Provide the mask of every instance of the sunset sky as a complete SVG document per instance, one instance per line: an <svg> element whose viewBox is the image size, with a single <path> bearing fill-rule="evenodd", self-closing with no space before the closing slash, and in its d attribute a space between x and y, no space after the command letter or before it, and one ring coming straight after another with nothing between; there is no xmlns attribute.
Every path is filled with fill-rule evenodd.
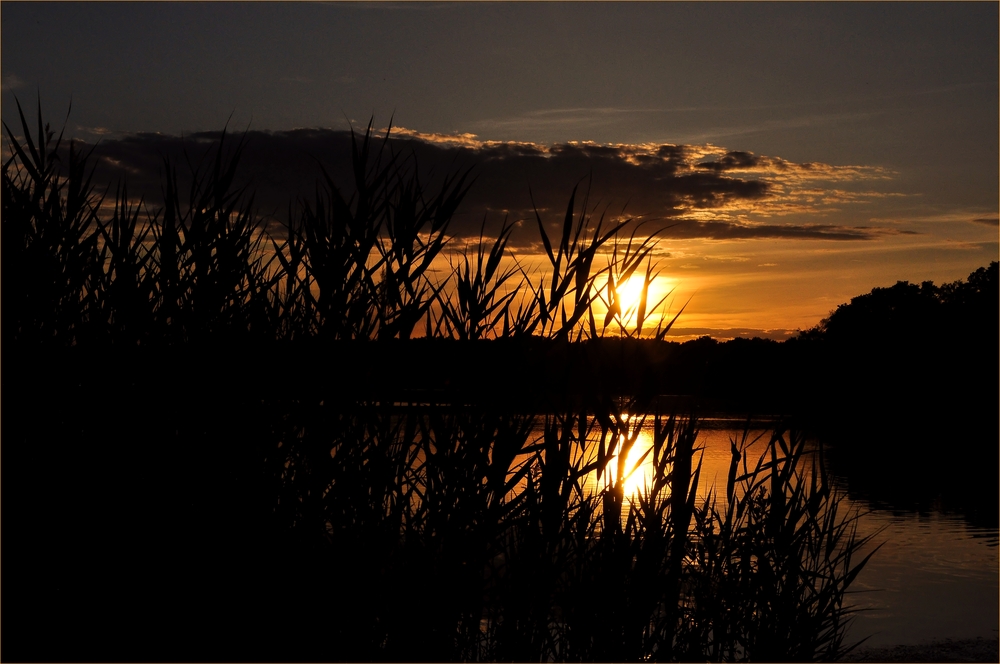
<svg viewBox="0 0 1000 664"><path fill-rule="evenodd" d="M265 214L285 209L289 196L309 193L317 176L313 155L336 173L350 124L392 126L430 178L467 167L479 176L452 231L459 236L498 226L505 216L523 221L514 242L526 265L540 257L528 187L545 221L561 218L573 186L590 176L590 204L598 210L640 218L661 237L657 252L664 286L675 286L679 304L692 298L672 337L758 335L780 338L814 324L851 297L899 280L951 282L998 258L998 108L998 3L581 3L72 3L2 2L2 118L18 132L15 96L32 115L38 93L47 119L60 125L72 100L67 133L98 146L104 171L155 190L160 157L225 126L250 133L244 166Z"/></svg>

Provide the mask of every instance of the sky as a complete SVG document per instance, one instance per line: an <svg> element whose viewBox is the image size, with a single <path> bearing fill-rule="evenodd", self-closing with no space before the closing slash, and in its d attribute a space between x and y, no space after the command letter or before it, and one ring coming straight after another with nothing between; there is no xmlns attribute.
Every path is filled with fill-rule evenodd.
<svg viewBox="0 0 1000 664"><path fill-rule="evenodd" d="M656 233L661 289L675 288L674 308L690 300L671 337L758 335L780 339L811 326L852 297L901 280L951 282L998 258L998 124L998 6L992 3L5 3L0 6L1 118L17 134L16 98L33 115L37 98L54 126L65 120L68 135L97 145L103 176L127 178L155 199L161 155L203 144L224 126L249 134L242 168L265 214L280 216L290 196L308 195L318 174L315 162L341 174L351 126L389 126L430 182L469 168L477 178L452 229L457 247L485 221L496 229L505 217L520 222L513 244L526 265L541 259L532 201L547 224L560 221L575 184L588 191L593 214L628 215Z"/></svg>

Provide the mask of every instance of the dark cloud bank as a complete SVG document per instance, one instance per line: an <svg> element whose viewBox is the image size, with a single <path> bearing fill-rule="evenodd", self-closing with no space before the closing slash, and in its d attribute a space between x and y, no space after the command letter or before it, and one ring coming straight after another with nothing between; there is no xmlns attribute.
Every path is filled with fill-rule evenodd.
<svg viewBox="0 0 1000 664"><path fill-rule="evenodd" d="M544 221L554 225L561 222L573 187L580 184L581 195L591 184L589 207L613 217L622 214L647 220L662 237L728 239L773 238L866 241L894 231L862 226L781 223L779 216L821 210L823 205L837 204L838 189L817 189L817 182L857 181L885 178L879 169L809 163L802 164L709 146L669 145L602 145L575 143L546 146L529 143L480 142L471 136L446 137L422 135L403 129L388 142L385 154L397 153L434 189L448 175L470 169L475 181L450 231L458 236L477 235L485 214L488 228L496 227L505 216L524 221L521 242L530 242L536 233L531 196ZM279 222L287 218L288 204L302 197L311 200L324 168L343 191L351 191L351 135L347 130L301 129L283 132L247 131L240 169L241 180L254 194L259 213ZM175 164L182 181L187 170L185 158L197 163L214 147L219 131L178 137L158 134L138 134L100 141L93 154L101 161L94 181L106 183L125 177L131 197L142 195L154 209L159 204L165 157ZM234 148L241 135L226 136L226 147Z"/></svg>

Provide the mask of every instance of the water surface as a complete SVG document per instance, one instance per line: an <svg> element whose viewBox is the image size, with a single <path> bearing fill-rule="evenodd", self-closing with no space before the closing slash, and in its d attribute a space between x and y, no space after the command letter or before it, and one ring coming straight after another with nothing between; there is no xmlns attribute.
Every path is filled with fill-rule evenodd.
<svg viewBox="0 0 1000 664"><path fill-rule="evenodd" d="M845 494L845 508L861 512L858 531L860 536L874 534L871 544L861 552L863 556L878 544L879 548L853 584L847 601L859 611L847 634L848 643L865 639L865 646L914 644L930 640L980 637L997 638L1000 619L1000 582L998 578L998 528L973 526L959 514L936 509L921 513L875 507L866 500L846 497L848 478L833 472L828 453L824 455L834 486ZM699 493L703 499L713 487L724 493L731 459L731 439L739 443L744 435L744 423L725 419L703 421L695 448L701 448L702 470ZM628 457L627 467L631 468L652 444L652 418L648 419ZM757 429L749 432L749 440L758 439L745 453L750 468L767 448L771 429ZM641 485L653 470L648 457L626 485L626 492ZM815 453L821 449L814 442L806 447ZM592 477L589 482L594 489L597 481ZM808 474L810 463L803 464Z"/></svg>

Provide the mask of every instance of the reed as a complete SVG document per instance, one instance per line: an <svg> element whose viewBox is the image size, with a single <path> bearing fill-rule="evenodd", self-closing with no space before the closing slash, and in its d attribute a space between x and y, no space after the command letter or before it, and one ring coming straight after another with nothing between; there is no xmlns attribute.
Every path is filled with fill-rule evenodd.
<svg viewBox="0 0 1000 664"><path fill-rule="evenodd" d="M648 301L655 238L626 233L627 220L608 223L571 194L557 240L535 213L550 272L526 274L508 248L511 224L467 247L445 279L435 283L429 268L447 255L449 224L473 178L462 172L432 189L418 179L415 165L368 129L352 138L353 190L344 194L325 172L312 200L291 203L285 228L271 237L255 212L250 193L234 187L243 141L230 150L225 131L205 161L187 160L189 188L185 197L174 164L165 163L163 209L131 203L125 183L116 188L109 217L89 176L90 154L66 151L40 115L34 138L22 113L22 139L5 126L11 157L3 164L4 352L24 359L8 364L4 378L25 391L5 398L4 484L29 493L39 473L12 478L13 468L45 468L42 479L87 477L64 486L55 482L51 501L4 506L7 524L70 520L80 538L73 553L93 561L138 535L148 544L126 579L109 572L108 587L121 588L139 578L162 597L176 591L213 599L212 610L190 600L187 620L138 591L150 621L104 606L139 637L102 643L107 628L75 596L65 614L41 604L18 623L23 639L5 639L4 657L22 659L53 624L81 637L34 651L41 659L148 659L150 638L162 644L167 659L628 661L649 660L833 660L845 652L846 591L871 554L856 560L865 543L802 435L777 429L755 466L737 441L725 496L699 502L700 463L696 419L650 414L608 374L588 402L545 409L507 408L499 401L397 405L392 376L405 368L383 364L366 391L333 351L376 355L395 342L415 347L414 333L466 342L544 338L561 345L602 337L608 330L639 337L653 314L661 317L653 336L661 341L674 320ZM652 480L634 496L626 495L627 457L646 425L652 425ZM134 520L92 533L65 506L75 500L104 511L126 504ZM637 311L622 310L616 288L635 273L645 275ZM150 581L161 568L170 568L180 591ZM58 535L49 532L30 545L45 551L59 547ZM502 380L503 366L478 367L485 382ZM37 574L41 566L15 550L13 558ZM539 376L558 395L565 376ZM598 328L597 303L608 311ZM22 524L13 537L38 530Z"/></svg>

